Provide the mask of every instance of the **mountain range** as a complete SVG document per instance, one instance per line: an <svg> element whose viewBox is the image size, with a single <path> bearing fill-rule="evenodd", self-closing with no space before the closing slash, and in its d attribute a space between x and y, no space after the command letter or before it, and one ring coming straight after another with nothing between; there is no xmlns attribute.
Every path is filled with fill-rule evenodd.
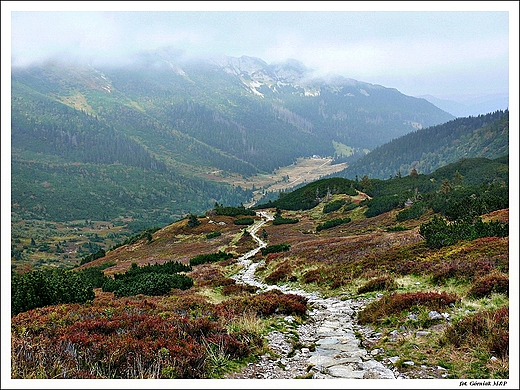
<svg viewBox="0 0 520 390"><path fill-rule="evenodd" d="M407 96L394 89L345 78L311 79L307 67L295 61L269 65L260 59L249 57L222 57L184 62L171 50L143 53L130 63L101 67L69 62L51 62L37 66L12 69L12 209L25 217L44 217L52 220L128 218L163 222L190 212L206 210L215 202L235 204L252 198L247 189L233 185L235 178L270 172L293 163L300 157L331 156L338 162L355 160L378 146L413 131L449 121L454 117L425 100Z"/></svg>
<svg viewBox="0 0 520 390"><path fill-rule="evenodd" d="M452 114L457 117L477 116L499 110L505 110L509 108L509 93L497 93L478 96L462 96L449 99L442 99L429 95L418 96L427 100L436 106Z"/></svg>

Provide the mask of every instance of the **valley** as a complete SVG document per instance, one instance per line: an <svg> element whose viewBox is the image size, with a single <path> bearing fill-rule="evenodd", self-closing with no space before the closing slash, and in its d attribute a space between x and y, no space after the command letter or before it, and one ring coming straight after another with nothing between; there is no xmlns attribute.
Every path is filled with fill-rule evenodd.
<svg viewBox="0 0 520 390"><path fill-rule="evenodd" d="M343 170L349 166L346 163L332 164L333 160L331 157L309 157L305 158L298 158L295 163L275 170L270 174L259 174L246 178L239 177L227 178L222 178L222 180L234 186L239 186L253 191L253 199L243 205L247 207L251 207L263 197L266 193L271 192L275 194L293 189L298 186L320 179L321 177L333 174ZM217 172L214 177L219 177Z"/></svg>
<svg viewBox="0 0 520 390"><path fill-rule="evenodd" d="M133 220L129 218L120 218L108 221L98 221L89 219L64 222L12 218L11 228L12 250L14 254L11 267L21 269L50 265L60 267L68 267L77 265L82 258L101 248L106 250L123 241L137 232L129 229L127 224ZM254 195L250 202L244 202L244 207L251 207L268 192L276 194L334 173L346 168L347 164L330 164L334 161L330 158L300 158L295 163L277 170L270 174L260 174L245 178L237 175L221 174L217 171L205 176L207 179L221 182L251 190ZM157 223L142 227L142 229L156 227Z"/></svg>

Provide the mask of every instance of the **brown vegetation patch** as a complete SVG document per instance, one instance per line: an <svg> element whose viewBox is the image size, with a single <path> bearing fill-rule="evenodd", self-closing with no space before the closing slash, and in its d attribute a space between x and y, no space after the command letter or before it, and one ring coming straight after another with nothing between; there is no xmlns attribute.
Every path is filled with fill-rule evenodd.
<svg viewBox="0 0 520 390"><path fill-rule="evenodd" d="M257 290L257 288L253 286L240 284L231 284L233 285L228 285L224 287L223 287L221 292L224 296L241 295L247 295L255 293Z"/></svg>
<svg viewBox="0 0 520 390"><path fill-rule="evenodd" d="M385 250L374 253L358 260L352 265L355 275L362 275L363 269L377 270L400 275L406 275L413 274L418 275L431 274L433 283L442 284L448 279L454 277L470 279L476 276L484 275L496 270L507 273L508 267L508 238L487 237L467 242L461 242L455 245L437 250L430 249L425 246L423 240L415 243L389 247Z"/></svg>
<svg viewBox="0 0 520 390"><path fill-rule="evenodd" d="M273 271L264 278L268 284L277 284L281 282L296 282L297 278L292 272L293 268L290 262L287 260L276 266L275 270Z"/></svg>
<svg viewBox="0 0 520 390"><path fill-rule="evenodd" d="M414 243L422 240L416 231L407 231L403 232L386 232L367 234L359 236L346 236L326 238L318 238L314 240L305 242L291 247L292 253L302 257L309 261L328 264L339 262L340 263L351 262L371 254L377 257L383 252L393 247L399 247L410 243Z"/></svg>
<svg viewBox="0 0 520 390"><path fill-rule="evenodd" d="M116 273L122 273L129 269L133 262L140 266L157 263L162 264L168 261L177 261L184 264L188 264L190 259L198 255L214 253L229 246L236 234L240 233L241 227L232 224L233 218L225 216L216 216L211 219L217 222L226 222L226 226L209 223L209 219L200 219L202 224L194 228L185 228L186 220L180 221L161 229L153 234L153 239L150 243L144 238L131 245L125 245L107 252L105 256L77 268L96 266L111 262L117 264L106 269L105 274L110 275ZM254 248L255 244L251 237L242 237L239 244L233 250L245 251ZM206 239L206 233L219 230L223 235L210 239Z"/></svg>
<svg viewBox="0 0 520 390"><path fill-rule="evenodd" d="M192 271L186 274L193 279L195 286L202 286L209 285L214 286L217 281L222 280L223 271L221 267L212 263L206 263L193 267Z"/></svg>
<svg viewBox="0 0 520 390"><path fill-rule="evenodd" d="M497 210L487 214L482 215L482 218L483 222L496 221L504 222L505 223L509 223L509 208L506 209L498 210Z"/></svg>
<svg viewBox="0 0 520 390"><path fill-rule="evenodd" d="M468 296L475 298L481 298L489 296L493 293L498 293L508 295L509 293L509 279L507 275L503 274L495 274L478 278L474 282L470 288L468 292Z"/></svg>
<svg viewBox="0 0 520 390"><path fill-rule="evenodd" d="M447 328L441 340L442 344L450 344L458 348L464 347L468 349L484 348L490 353L503 359L509 357L509 308L505 307L497 310L481 312L464 318Z"/></svg>
<svg viewBox="0 0 520 390"><path fill-rule="evenodd" d="M231 334L217 322L205 317L186 317L171 311L166 315L156 312L155 308L149 309L142 301L138 309L129 305L130 301L116 300L109 308L96 305L65 305L24 312L12 318L12 378L206 378L209 374L212 347L229 358L242 358L252 352L248 343ZM184 298L181 303L186 307L187 303ZM190 308L193 313L193 301Z"/></svg>
<svg viewBox="0 0 520 390"><path fill-rule="evenodd" d="M383 276L370 280L362 286L358 288L357 293L360 294L376 291L389 291L396 290L398 286L394 279L389 276Z"/></svg>
<svg viewBox="0 0 520 390"><path fill-rule="evenodd" d="M365 309L358 313L358 320L361 324L374 323L378 322L391 315L397 315L406 310L409 310L414 307L424 307L430 310L440 310L460 300L455 294L451 294L444 292L418 292L416 293L394 293L383 296L382 298L369 304Z"/></svg>
<svg viewBox="0 0 520 390"><path fill-rule="evenodd" d="M229 314L233 316L239 316L248 313L253 313L263 317L269 316L274 314L283 315L305 315L307 308L307 298L296 294L284 294L277 290L271 290L269 291L247 297L242 297L232 298L224 302L217 305L217 309L224 317Z"/></svg>

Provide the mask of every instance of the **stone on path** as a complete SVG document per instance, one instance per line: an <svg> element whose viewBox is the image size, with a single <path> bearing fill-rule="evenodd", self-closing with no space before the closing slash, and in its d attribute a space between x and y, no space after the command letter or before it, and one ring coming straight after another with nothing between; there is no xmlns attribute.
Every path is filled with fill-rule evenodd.
<svg viewBox="0 0 520 390"><path fill-rule="evenodd" d="M362 362L362 366L365 373L363 377L365 379L395 379L393 372L382 364L374 360L368 360L370 361Z"/></svg>

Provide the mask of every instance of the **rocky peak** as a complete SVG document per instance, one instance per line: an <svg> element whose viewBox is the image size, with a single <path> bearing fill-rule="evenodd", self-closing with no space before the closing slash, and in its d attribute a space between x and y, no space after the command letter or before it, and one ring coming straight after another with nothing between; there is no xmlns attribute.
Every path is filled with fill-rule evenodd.
<svg viewBox="0 0 520 390"><path fill-rule="evenodd" d="M304 66L304 64L299 61L292 59L290 59L285 62L271 65L271 67L278 80L283 82L292 83L300 82L302 79L306 78L309 74L309 69Z"/></svg>

